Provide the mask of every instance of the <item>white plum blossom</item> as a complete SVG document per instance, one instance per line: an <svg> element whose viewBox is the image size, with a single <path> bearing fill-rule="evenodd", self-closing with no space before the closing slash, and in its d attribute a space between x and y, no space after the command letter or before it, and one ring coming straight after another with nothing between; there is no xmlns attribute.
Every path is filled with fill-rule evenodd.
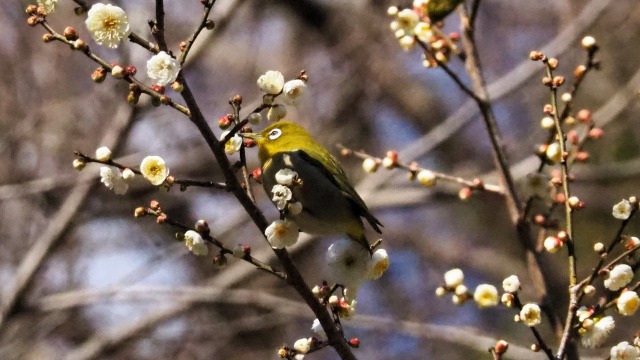
<svg viewBox="0 0 640 360"><path fill-rule="evenodd" d="M86 161L81 159L74 159L72 163L73 167L78 171L81 171L86 165Z"/></svg>
<svg viewBox="0 0 640 360"><path fill-rule="evenodd" d="M243 141L242 136L241 138L238 134L234 134L234 136L229 139L225 144L225 153L229 155L231 155L239 151L242 145ZM225 131L221 134L220 138L221 140L225 138L230 132L231 131Z"/></svg>
<svg viewBox="0 0 640 360"><path fill-rule="evenodd" d="M374 173L378 168L379 164L375 159L371 158L367 158L363 160L362 165L363 170L368 173Z"/></svg>
<svg viewBox="0 0 640 360"><path fill-rule="evenodd" d="M298 173L293 170L288 168L286 168L279 170L275 175L275 179L278 184L286 186L291 186L298 177Z"/></svg>
<svg viewBox="0 0 640 360"><path fill-rule="evenodd" d="M286 220L277 220L267 227L265 231L265 235L273 248L280 249L293 245L298 241L299 231L297 226L294 221Z"/></svg>
<svg viewBox="0 0 640 360"><path fill-rule="evenodd" d="M142 161L140 166L140 170L143 176L148 180L154 185L161 185L165 181L169 174L169 170L165 162L161 157L157 156L146 156Z"/></svg>
<svg viewBox="0 0 640 360"><path fill-rule="evenodd" d="M260 89L268 94L275 95L279 94L283 90L284 84L284 78L283 74L278 71L274 71L270 70L263 75L261 75L257 81L257 84Z"/></svg>
<svg viewBox="0 0 640 360"><path fill-rule="evenodd" d="M622 220L627 220L631 214L632 209L632 205L631 204L628 200L624 199L623 200L613 206L612 211L612 215L616 218Z"/></svg>
<svg viewBox="0 0 640 360"><path fill-rule="evenodd" d="M301 97L305 93L307 86L304 81L299 79L295 79L285 83L283 88L284 100L287 104L295 104Z"/></svg>
<svg viewBox="0 0 640 360"><path fill-rule="evenodd" d="M526 325L530 327L536 326L536 325L540 324L541 320L541 310L538 304L532 303L528 303L523 306L520 312L519 317L522 322Z"/></svg>
<svg viewBox="0 0 640 360"><path fill-rule="evenodd" d="M155 80L158 85L164 86L175 81L181 69L180 64L177 60L165 52L161 50L159 53L150 58L147 62L147 75L151 78Z"/></svg>
<svg viewBox="0 0 640 360"><path fill-rule="evenodd" d="M104 146L97 149L95 154L96 160L106 162L110 160L111 160L112 153L110 149L108 147Z"/></svg>
<svg viewBox="0 0 640 360"><path fill-rule="evenodd" d="M122 171L123 178L128 181L132 180L135 176L135 174L132 169L126 168Z"/></svg>
<svg viewBox="0 0 640 360"><path fill-rule="evenodd" d="M607 339L615 326L615 322L612 316L606 316L605 317L599 318L594 319L594 323L587 329L582 328L580 332L581 334L581 340L583 345L588 348L595 348L601 346Z"/></svg>
<svg viewBox="0 0 640 360"><path fill-rule="evenodd" d="M287 112L287 110L285 106L281 104L278 104L271 106L267 113L267 118L269 122L276 122L282 119L286 116Z"/></svg>
<svg viewBox="0 0 640 360"><path fill-rule="evenodd" d="M272 191L273 196L272 199L273 202L280 211L284 210L287 206L288 202L292 199L292 193L291 189L286 186L281 185L277 184L273 186Z"/></svg>
<svg viewBox="0 0 640 360"><path fill-rule="evenodd" d="M615 346L611 348L610 355L610 360L636 360L640 359L640 349L632 344L630 344L626 341L624 341L619 343Z"/></svg>
<svg viewBox="0 0 640 360"><path fill-rule="evenodd" d="M496 288L492 285L488 284L481 284L476 287L474 294L474 299L480 308L484 308L496 306L499 302L498 292Z"/></svg>
<svg viewBox="0 0 640 360"><path fill-rule="evenodd" d="M609 272L608 277L604 281L604 285L608 290L616 291L622 288L628 284L633 278L634 274L633 269L629 265L625 264L618 264Z"/></svg>
<svg viewBox="0 0 640 360"><path fill-rule="evenodd" d="M431 187L435 185L437 180L437 178L436 174L429 170L423 169L418 172L417 176L417 180L423 185L427 187Z"/></svg>
<svg viewBox="0 0 640 360"><path fill-rule="evenodd" d="M621 315L626 316L632 316L637 310L640 304L640 299L635 291L626 290L622 292L618 298L616 303L618 311Z"/></svg>
<svg viewBox="0 0 640 360"><path fill-rule="evenodd" d="M95 3L88 12L88 16L85 25L90 32L93 38L99 45L111 48L117 48L120 42L130 34L130 29L126 13L120 7L109 4Z"/></svg>
<svg viewBox="0 0 640 360"><path fill-rule="evenodd" d="M458 268L453 268L455 269L448 270L444 275L445 285L450 288L454 288L463 283L464 278L464 274L462 270Z"/></svg>
<svg viewBox="0 0 640 360"><path fill-rule="evenodd" d="M380 278L383 274L390 266L390 262L388 254L385 249L377 249L373 254L369 261L368 268L368 277L371 279L376 280Z"/></svg>
<svg viewBox="0 0 640 360"><path fill-rule="evenodd" d="M311 342L309 339L305 338L300 338L302 339L299 339L295 342L293 347L298 353L302 354L306 354L310 350L311 346Z"/></svg>
<svg viewBox="0 0 640 360"><path fill-rule="evenodd" d="M358 287L368 278L369 264L370 257L369 253L362 245L355 241L347 239L341 239L332 244L328 249L325 258L330 270L331 277L331 281L341 284L355 292Z"/></svg>
<svg viewBox="0 0 640 360"><path fill-rule="evenodd" d="M516 275L512 275L503 280L503 288L505 292L513 293L518 291L520 288L521 284L519 279Z"/></svg>
<svg viewBox="0 0 640 360"><path fill-rule="evenodd" d="M553 163L559 163L562 158L562 154L560 144L556 142L553 143L548 145L548 146L545 152L547 159Z"/></svg>
<svg viewBox="0 0 640 360"><path fill-rule="evenodd" d="M101 182L108 188L118 195L125 195L128 189L128 185L119 169L106 166L102 166L100 169Z"/></svg>
<svg viewBox="0 0 640 360"><path fill-rule="evenodd" d="M184 234L185 244L188 249L196 256L206 256L208 253L208 248L205 241L199 233L193 230L189 230Z"/></svg>

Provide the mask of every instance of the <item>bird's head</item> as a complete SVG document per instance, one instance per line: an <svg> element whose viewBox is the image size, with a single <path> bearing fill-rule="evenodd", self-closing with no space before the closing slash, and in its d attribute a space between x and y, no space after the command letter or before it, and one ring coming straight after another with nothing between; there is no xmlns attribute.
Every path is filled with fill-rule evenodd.
<svg viewBox="0 0 640 360"><path fill-rule="evenodd" d="M240 134L244 137L252 139L256 141L259 149L259 157L262 164L263 164L277 153L286 152L297 150L306 150L314 146L319 146L307 131L301 126L297 124L289 122L277 122L270 125L258 133L246 133Z"/></svg>

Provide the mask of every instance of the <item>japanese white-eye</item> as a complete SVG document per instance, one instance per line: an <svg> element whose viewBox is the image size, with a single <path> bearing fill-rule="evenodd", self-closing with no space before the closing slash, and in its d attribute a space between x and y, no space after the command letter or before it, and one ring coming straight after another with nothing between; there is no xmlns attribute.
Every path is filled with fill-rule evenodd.
<svg viewBox="0 0 640 360"><path fill-rule="evenodd" d="M301 231L317 235L345 234L362 245L371 253L371 248L365 236L362 216L366 219L376 232L381 233L380 227L382 224L373 216L360 196L349 182L337 159L333 156L302 127L294 123L284 121L271 124L259 133L245 133L241 136L253 139L257 142L259 158L262 166L262 184L267 194L271 197L273 187L277 184L276 175L279 171L287 168L297 172L299 182L290 188L294 199L302 204L302 211L297 214L289 213L285 216L297 224Z"/></svg>

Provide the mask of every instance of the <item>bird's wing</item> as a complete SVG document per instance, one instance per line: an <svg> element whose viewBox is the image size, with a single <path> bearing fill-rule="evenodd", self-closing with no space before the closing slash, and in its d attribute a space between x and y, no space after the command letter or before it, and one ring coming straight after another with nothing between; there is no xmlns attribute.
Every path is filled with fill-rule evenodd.
<svg viewBox="0 0 640 360"><path fill-rule="evenodd" d="M353 204L360 215L365 218L378 233L382 233L380 227L382 225L379 220L373 216L363 200L349 182L346 174L335 157L326 151L318 152L314 154L309 154L303 150L296 150L301 158L311 165L317 168L322 174L339 187L346 197L350 199ZM327 166L325 166L315 158L322 158Z"/></svg>

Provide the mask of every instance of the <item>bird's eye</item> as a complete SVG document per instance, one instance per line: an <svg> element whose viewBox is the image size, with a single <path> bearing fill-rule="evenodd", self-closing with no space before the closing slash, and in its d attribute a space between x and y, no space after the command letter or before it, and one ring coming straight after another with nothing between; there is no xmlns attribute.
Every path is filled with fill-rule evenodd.
<svg viewBox="0 0 640 360"><path fill-rule="evenodd" d="M274 129L269 133L268 137L270 140L274 140L281 136L282 132L280 129Z"/></svg>

